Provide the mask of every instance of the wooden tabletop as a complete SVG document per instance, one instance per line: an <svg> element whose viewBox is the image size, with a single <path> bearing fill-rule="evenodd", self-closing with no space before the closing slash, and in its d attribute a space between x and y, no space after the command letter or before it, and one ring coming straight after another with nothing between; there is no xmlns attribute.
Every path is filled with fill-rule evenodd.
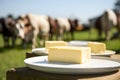
<svg viewBox="0 0 120 80"><path fill-rule="evenodd" d="M21 67L19 68L13 68L7 71L6 78L6 80L120 80L120 69L117 71L107 73L99 74L61 74L51 73L39 71L31 69L27 67ZM111 58L118 59L120 60L120 55L112 55Z"/></svg>
<svg viewBox="0 0 120 80"><path fill-rule="evenodd" d="M84 74L76 74L78 75L74 74L60 74L50 73L34 70L26 67L22 67L20 68L14 68L8 71L7 72L7 78L6 76L7 80L120 80L120 70L108 73L98 74L88 74L90 75L86 74L82 75Z"/></svg>

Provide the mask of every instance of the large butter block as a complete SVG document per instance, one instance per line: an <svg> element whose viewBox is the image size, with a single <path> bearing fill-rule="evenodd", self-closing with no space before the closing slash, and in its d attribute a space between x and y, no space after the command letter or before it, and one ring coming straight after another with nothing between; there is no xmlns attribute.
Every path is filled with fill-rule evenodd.
<svg viewBox="0 0 120 80"><path fill-rule="evenodd" d="M45 44L46 49L50 48L48 47L60 46L67 46L67 42L63 41L46 41Z"/></svg>
<svg viewBox="0 0 120 80"><path fill-rule="evenodd" d="M91 47L91 52L94 53L98 54L103 53L106 51L106 47L105 43L97 42L88 42L88 47Z"/></svg>
<svg viewBox="0 0 120 80"><path fill-rule="evenodd" d="M75 63L80 63L78 64L89 62L91 58L91 48L89 47L80 47L66 46L58 46L54 47L50 47L49 49L48 56L48 61L51 62L60 62Z"/></svg>

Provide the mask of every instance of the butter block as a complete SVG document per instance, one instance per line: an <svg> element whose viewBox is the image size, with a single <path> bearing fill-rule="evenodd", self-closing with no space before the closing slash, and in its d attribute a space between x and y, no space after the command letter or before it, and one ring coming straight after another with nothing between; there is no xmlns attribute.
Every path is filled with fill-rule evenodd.
<svg viewBox="0 0 120 80"><path fill-rule="evenodd" d="M54 47L50 47L49 49L48 56L48 61L51 62L60 62L75 63L81 64L84 63L89 62L91 58L91 48L89 47L80 47L66 46L58 46Z"/></svg>
<svg viewBox="0 0 120 80"><path fill-rule="evenodd" d="M45 44L46 49L49 49L49 47L60 46L67 46L67 42L63 41L46 41Z"/></svg>
<svg viewBox="0 0 120 80"><path fill-rule="evenodd" d="M91 47L91 52L94 53L98 54L103 53L106 51L106 47L105 43L99 42L88 42L88 47Z"/></svg>

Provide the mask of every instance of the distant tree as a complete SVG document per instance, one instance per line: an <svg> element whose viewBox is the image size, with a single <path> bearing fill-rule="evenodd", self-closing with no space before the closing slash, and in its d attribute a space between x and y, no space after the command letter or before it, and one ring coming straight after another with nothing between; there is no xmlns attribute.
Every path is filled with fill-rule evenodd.
<svg viewBox="0 0 120 80"><path fill-rule="evenodd" d="M120 12L120 0L116 0L115 6L114 10L118 12Z"/></svg>

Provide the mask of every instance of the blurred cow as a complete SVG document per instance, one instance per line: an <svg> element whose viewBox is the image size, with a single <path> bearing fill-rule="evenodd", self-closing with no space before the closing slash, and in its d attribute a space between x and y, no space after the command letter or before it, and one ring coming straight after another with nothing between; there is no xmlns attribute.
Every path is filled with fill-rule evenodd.
<svg viewBox="0 0 120 80"><path fill-rule="evenodd" d="M60 17L55 19L54 19L49 16L49 17L48 21L50 25L50 34L52 38L54 33L56 36L56 40L63 40L63 37L64 33L67 33L67 37L68 37L70 32L71 35L71 39L74 39L74 32L76 29L78 25L78 20L77 19L73 20L65 18Z"/></svg>
<svg viewBox="0 0 120 80"><path fill-rule="evenodd" d="M102 34L103 31L105 34L105 39L108 40L111 38L110 35L110 31L112 27L117 25L117 18L114 12L115 11L110 10L106 10L102 15L96 18L92 19L90 19L90 24L95 27L98 31L98 34L100 38Z"/></svg>
<svg viewBox="0 0 120 80"><path fill-rule="evenodd" d="M103 32L102 27L101 20L101 16L97 17L94 18L89 20L90 24L91 27L90 28L90 36L91 34L91 29L93 27L97 30L98 34L98 38L101 39L102 37L102 30Z"/></svg>
<svg viewBox="0 0 120 80"><path fill-rule="evenodd" d="M102 28L104 31L106 38L105 36L106 40L108 40L110 39L110 30L112 27L117 25L117 19L116 15L113 10L106 10L103 14L101 20L102 24Z"/></svg>
<svg viewBox="0 0 120 80"><path fill-rule="evenodd" d="M114 38L120 37L120 12L115 11L117 18L117 24L116 29L117 27L117 32L113 34L115 35L112 36L112 40Z"/></svg>
<svg viewBox="0 0 120 80"><path fill-rule="evenodd" d="M118 12L117 14L116 12L117 18L117 29L120 35L120 12Z"/></svg>
<svg viewBox="0 0 120 80"><path fill-rule="evenodd" d="M66 18L58 17L60 18L56 18L56 20L58 28L58 40L63 40L63 38L64 32L68 33L70 30L70 25L68 19Z"/></svg>
<svg viewBox="0 0 120 80"><path fill-rule="evenodd" d="M70 35L69 34L70 32L72 41L74 38L74 32L78 27L79 23L78 25L78 19L73 20L65 18L59 17L60 18L56 18L56 22L58 27L57 26L58 31L57 29L58 33L58 40L63 40L63 36L65 32L66 33L68 38L69 38Z"/></svg>
<svg viewBox="0 0 120 80"><path fill-rule="evenodd" d="M22 38L23 39L23 43L24 45L23 46L25 49L26 45L25 44L29 41L31 40L32 42L32 48L35 48L37 43L37 40L36 42L38 35L40 38L40 42L43 46L43 41L48 40L50 27L48 21L48 17L43 15L36 15L32 14L28 14L23 16L19 19L18 20L17 24L16 22L16 27L18 30L18 36Z"/></svg>
<svg viewBox="0 0 120 80"><path fill-rule="evenodd" d="M3 30L2 26L3 28L2 23L3 18L0 18L0 33L2 33L2 28Z"/></svg>
<svg viewBox="0 0 120 80"><path fill-rule="evenodd" d="M74 40L75 39L74 36L74 31L80 30L82 26L79 24L79 20L77 19L73 19L75 20L67 19L69 20L70 28L71 39Z"/></svg>
<svg viewBox="0 0 120 80"><path fill-rule="evenodd" d="M53 35L55 35L56 39L57 40L58 40L59 28L57 24L57 21L51 17L49 16L48 15L48 20L50 27L50 32L49 30L50 35L49 33L49 39L52 40L53 39Z"/></svg>
<svg viewBox="0 0 120 80"><path fill-rule="evenodd" d="M12 15L8 15L7 17L3 18L0 19L0 31L2 34L4 42L4 47L10 47L10 42L9 39L12 40L12 45L11 46L14 47L16 38L15 29L15 20Z"/></svg>

